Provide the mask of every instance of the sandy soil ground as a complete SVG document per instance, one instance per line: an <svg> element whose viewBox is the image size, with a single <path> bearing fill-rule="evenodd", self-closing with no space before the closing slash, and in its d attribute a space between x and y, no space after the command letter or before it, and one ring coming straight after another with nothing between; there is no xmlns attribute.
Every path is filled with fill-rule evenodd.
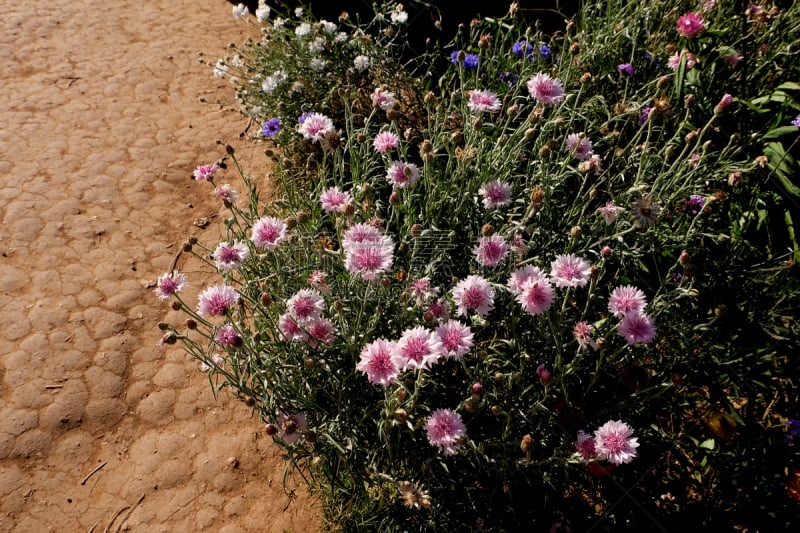
<svg viewBox="0 0 800 533"><path fill-rule="evenodd" d="M222 0L131 0L44 2L0 0L0 63L3 103L0 113L0 434L0 531L38 532L47 531L319 531L319 505L300 487L293 499L282 492L283 462L250 409L225 394L215 401L208 380L178 346L160 350L157 323L171 314L147 286L170 266L177 249L188 235L208 233L191 223L220 211L208 188L189 179L196 165L216 161L225 151L216 141L233 144L250 168L267 174L262 150L237 135L244 125L239 115L199 101L232 98L229 82L212 78L210 68L197 62L201 50L214 63L229 42L241 43L256 30L231 16L231 5Z"/></svg>

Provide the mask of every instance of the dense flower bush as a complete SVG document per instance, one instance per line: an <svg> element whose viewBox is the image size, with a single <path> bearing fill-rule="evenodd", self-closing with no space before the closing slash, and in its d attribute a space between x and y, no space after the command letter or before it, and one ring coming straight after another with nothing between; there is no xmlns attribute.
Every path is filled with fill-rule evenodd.
<svg viewBox="0 0 800 533"><path fill-rule="evenodd" d="M800 462L791 438L797 411L797 247L790 205L796 198L797 86L800 12L796 6L752 5L743 13L726 2L624 2L592 1L563 34L545 35L525 26L513 7L503 19L476 19L448 49L433 52L451 63L436 80L403 66L391 53L406 21L402 5L384 5L371 23L312 21L302 14L257 16L265 37L217 63L216 75L232 76L243 113L260 126L254 140L272 144L278 193L269 204L259 200L261 181L246 174L231 147L219 163L198 168L193 177L210 183L228 211L223 243L188 242L184 248L219 272L219 281L202 291L196 304L181 298L187 278L177 270L160 277L156 293L190 315L184 326L165 325L164 343L181 342L219 388L228 387L254 408L290 463L321 491L330 525L346 530L529 531L663 527L701 523L726 527L783 529L795 521Z"/></svg>

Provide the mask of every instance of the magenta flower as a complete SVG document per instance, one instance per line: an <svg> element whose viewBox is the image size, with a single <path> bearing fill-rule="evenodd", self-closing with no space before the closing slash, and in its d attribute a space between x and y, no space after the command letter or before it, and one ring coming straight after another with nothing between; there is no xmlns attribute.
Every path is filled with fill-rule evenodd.
<svg viewBox="0 0 800 533"><path fill-rule="evenodd" d="M679 53L674 54L668 58L668 67L673 70L677 70L683 58L687 59L686 60L686 69L692 69L696 65L697 59L695 55L688 51L684 49Z"/></svg>
<svg viewBox="0 0 800 533"><path fill-rule="evenodd" d="M449 307L447 301L443 299L438 300L430 303L427 310L435 318L440 321L448 320L450 316L449 311Z"/></svg>
<svg viewBox="0 0 800 533"><path fill-rule="evenodd" d="M291 314L287 312L279 317L278 328L283 337L288 341L293 342L306 342L308 339L308 335L304 329L300 326L295 318L291 316Z"/></svg>
<svg viewBox="0 0 800 533"><path fill-rule="evenodd" d="M590 345L593 349L597 349L597 345L593 338L593 333L594 327L583 320L575 323L573 330L573 335L577 342L580 348L584 348Z"/></svg>
<svg viewBox="0 0 800 533"><path fill-rule="evenodd" d="M676 26L678 34L687 39L693 39L702 32L705 27L704 20L697 14L693 12L688 12L678 18Z"/></svg>
<svg viewBox="0 0 800 533"><path fill-rule="evenodd" d="M594 436L585 432L579 429L576 444L576 455L585 462L593 461L597 459L597 453Z"/></svg>
<svg viewBox="0 0 800 533"><path fill-rule="evenodd" d="M401 372L409 368L416 369L428 369L431 364L435 364L443 354L443 347L439 338L435 333L420 326L404 331L399 340L395 343L393 356L395 363Z"/></svg>
<svg viewBox="0 0 800 533"><path fill-rule="evenodd" d="M352 204L352 198L349 192L342 192L336 185L323 192L320 196L320 202L324 211L329 212L344 212L347 207Z"/></svg>
<svg viewBox="0 0 800 533"><path fill-rule="evenodd" d="M634 68L632 64L630 63L624 63L619 65L618 64L617 70L621 73L629 77L634 75Z"/></svg>
<svg viewBox="0 0 800 533"><path fill-rule="evenodd" d="M317 142L322 140L329 135L334 132L334 125L330 118L320 113L312 112L305 119L298 127L299 133L305 138L313 142Z"/></svg>
<svg viewBox="0 0 800 533"><path fill-rule="evenodd" d="M720 114L726 110L733 102L733 98L729 93L725 93L721 98L717 105L715 106L714 111L715 114Z"/></svg>
<svg viewBox="0 0 800 533"><path fill-rule="evenodd" d="M594 442L598 458L606 460L614 464L620 464L629 463L637 454L636 449L639 445L637 437L632 437L633 431L631 427L620 421L609 421L594 432Z"/></svg>
<svg viewBox="0 0 800 533"><path fill-rule="evenodd" d="M331 344L335 339L336 333L336 329L332 321L326 318L318 317L305 324L305 327L309 336L308 342L311 348L316 348L318 343L327 344Z"/></svg>
<svg viewBox="0 0 800 533"><path fill-rule="evenodd" d="M229 324L225 324L216 329L214 336L214 340L220 345L225 346L239 346L242 341L241 337L233 326Z"/></svg>
<svg viewBox="0 0 800 533"><path fill-rule="evenodd" d="M494 209L508 205L511 201L512 186L498 179L483 184L478 192L482 199L483 206L487 209Z"/></svg>
<svg viewBox="0 0 800 533"><path fill-rule="evenodd" d="M364 346L360 355L360 360L356 367L356 369L366 374L370 383L385 386L395 382L398 374L399 370L393 359L393 354L395 350L394 342L380 338Z"/></svg>
<svg viewBox="0 0 800 533"><path fill-rule="evenodd" d="M342 248L346 251L356 245L364 243L376 243L380 242L382 235L379 229L369 224L359 223L352 226L345 231L342 241Z"/></svg>
<svg viewBox="0 0 800 533"><path fill-rule="evenodd" d="M251 239L257 249L275 250L281 244L287 240L287 226L283 221L274 217L265 216L256 221L252 228L252 234Z"/></svg>
<svg viewBox="0 0 800 533"><path fill-rule="evenodd" d="M629 345L633 345L641 343L646 344L650 342L654 339L656 333L656 329L652 319L648 315L637 312L631 312L624 315L618 328L619 334L625 338Z"/></svg>
<svg viewBox="0 0 800 533"><path fill-rule="evenodd" d="M439 291L439 289L435 287L431 287L430 279L426 277L411 280L410 287L411 295L414 296L416 305L421 306L437 296Z"/></svg>
<svg viewBox="0 0 800 533"><path fill-rule="evenodd" d="M581 287L585 286L589 279L591 274L591 266L584 259L572 254L557 255L555 260L551 264L551 277L557 287Z"/></svg>
<svg viewBox="0 0 800 533"><path fill-rule="evenodd" d="M231 286L224 285L217 285L206 288L199 296L198 310L198 314L202 316L222 316L226 314L230 308L239 301L239 295Z"/></svg>
<svg viewBox="0 0 800 533"><path fill-rule="evenodd" d="M188 284L185 274L173 270L172 272L163 274L158 278L155 290L156 295L161 299L165 300L176 294L185 288Z"/></svg>
<svg viewBox="0 0 800 533"><path fill-rule="evenodd" d="M521 294L523 285L524 284L529 281L548 281L548 275L538 267L530 265L526 265L515 270L511 275L507 283L507 286L512 293L516 295Z"/></svg>
<svg viewBox="0 0 800 533"><path fill-rule="evenodd" d="M464 355L469 352L473 345L473 334L468 326L456 320L450 320L447 322L438 326L435 330L442 344L442 354L446 357L458 360Z"/></svg>
<svg viewBox="0 0 800 533"><path fill-rule="evenodd" d="M378 107L383 110L386 111L393 109L396 101L394 93L388 91L377 87L372 94L372 100L373 106Z"/></svg>
<svg viewBox="0 0 800 533"><path fill-rule="evenodd" d="M212 179L214 174L219 168L219 167L216 163L212 165L203 165L199 166L194 170L193 174L193 178L198 181L208 181Z"/></svg>
<svg viewBox="0 0 800 533"><path fill-rule="evenodd" d="M551 77L545 73L538 73L527 82L527 87L529 92L534 99L545 105L555 105L561 102L565 97L563 87L560 81Z"/></svg>
<svg viewBox="0 0 800 533"><path fill-rule="evenodd" d="M448 409L439 409L434 411L426 421L426 430L428 439L431 445L439 447L445 455L454 455L458 452L458 447L466 436L466 428L460 416L455 411Z"/></svg>
<svg viewBox="0 0 800 533"><path fill-rule="evenodd" d="M582 134L574 133L567 136L565 150L579 160L583 161L592 157L593 153L593 146L590 140Z"/></svg>
<svg viewBox="0 0 800 533"><path fill-rule="evenodd" d="M615 288L610 295L608 305L608 309L615 317L620 318L631 312L638 313L642 312L647 304L645 294L638 288L628 285Z"/></svg>
<svg viewBox="0 0 800 533"><path fill-rule="evenodd" d="M385 153L393 148L397 148L399 145L399 138L394 132L385 131L377 134L373 142L373 146L376 151L380 153Z"/></svg>
<svg viewBox="0 0 800 533"><path fill-rule="evenodd" d="M602 207L597 209L597 211L603 218L606 224L612 224L625 209L617 206L611 201L609 201Z"/></svg>
<svg viewBox="0 0 800 533"><path fill-rule="evenodd" d="M401 161L393 161L387 172L387 180L392 184L394 188L401 189L411 187L419 178L419 172L418 167L414 164Z"/></svg>
<svg viewBox="0 0 800 533"><path fill-rule="evenodd" d="M235 204L238 198L238 193L232 188L230 184L224 184L214 189L214 195L218 198L229 204Z"/></svg>
<svg viewBox="0 0 800 533"><path fill-rule="evenodd" d="M494 308L494 290L487 280L478 275L469 275L465 279L458 282L452 291L453 300L457 307L459 315L467 315L469 311L473 311L483 317L487 314Z"/></svg>
<svg viewBox="0 0 800 533"><path fill-rule="evenodd" d="M371 281L377 279L377 274L390 270L393 264L393 258L394 242L389 236L380 236L379 240L375 242L371 241L365 241L358 243L349 243L345 249L345 266L348 271L353 274L357 274L367 281Z"/></svg>
<svg viewBox="0 0 800 533"><path fill-rule="evenodd" d="M516 295L516 299L526 312L534 316L540 314L549 309L552 304L554 296L554 291L549 281L545 278L532 278L523 282L520 288L520 292Z"/></svg>
<svg viewBox="0 0 800 533"><path fill-rule="evenodd" d="M232 243L224 242L219 243L211 257L215 260L215 265L218 270L225 272L233 270L239 267L250 255L249 249L245 243L240 241L236 241Z"/></svg>
<svg viewBox="0 0 800 533"><path fill-rule="evenodd" d="M307 418L302 414L296 413L288 415L283 414L278 417L277 421L278 435L288 444L292 444L299 439L307 428Z"/></svg>
<svg viewBox="0 0 800 533"><path fill-rule="evenodd" d="M486 237L480 237L476 246L472 251L480 265L486 267L494 267L499 265L507 258L509 249L508 245L504 239L497 234Z"/></svg>
<svg viewBox="0 0 800 533"><path fill-rule="evenodd" d="M287 311L291 317L301 324L317 319L321 316L325 308L324 298L316 289L301 289L286 301Z"/></svg>
<svg viewBox="0 0 800 533"><path fill-rule="evenodd" d="M499 111L502 106L500 100L496 94L487 90L475 90L471 92L467 106L474 113L491 112L491 113Z"/></svg>

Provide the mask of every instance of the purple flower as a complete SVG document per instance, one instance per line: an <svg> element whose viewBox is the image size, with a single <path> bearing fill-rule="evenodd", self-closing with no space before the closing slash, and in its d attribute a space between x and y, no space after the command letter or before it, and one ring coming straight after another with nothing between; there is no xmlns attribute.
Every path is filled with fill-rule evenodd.
<svg viewBox="0 0 800 533"><path fill-rule="evenodd" d="M691 195L686 201L686 208L689 213L693 216L695 216L701 212L705 204L705 198L700 195Z"/></svg>
<svg viewBox="0 0 800 533"><path fill-rule="evenodd" d="M634 72L634 68L632 64L630 63L625 63L618 65L617 70L621 73L627 76L633 76Z"/></svg>
<svg viewBox="0 0 800 533"><path fill-rule="evenodd" d="M534 49L533 45L524 40L525 39L517 41L513 44L512 49L512 53L517 56L522 57L528 57L532 54Z"/></svg>
<svg viewBox="0 0 800 533"><path fill-rule="evenodd" d="M650 112L652 108L650 106L646 106L642 108L638 121L638 123L640 126L644 124L649 118Z"/></svg>
<svg viewBox="0 0 800 533"><path fill-rule="evenodd" d="M511 72L505 71L500 74L499 77L500 81L504 82L504 83L508 84L509 88L511 88L515 86L519 78L519 75Z"/></svg>
<svg viewBox="0 0 800 533"><path fill-rule="evenodd" d="M281 119L276 117L269 120L264 123L261 130L263 135L268 138L274 136L280 131L281 127Z"/></svg>
<svg viewBox="0 0 800 533"><path fill-rule="evenodd" d="M549 58L551 54L551 50L549 46L542 44L544 45L540 45L539 50L540 56L546 59Z"/></svg>
<svg viewBox="0 0 800 533"><path fill-rule="evenodd" d="M466 53L463 60L462 66L466 69L474 69L478 68L479 58L477 54ZM451 53L450 58L452 64L459 65L458 55L462 51L455 51Z"/></svg>
<svg viewBox="0 0 800 533"><path fill-rule="evenodd" d="M791 124L796 127L800 128L800 115L798 115L795 119L791 121Z"/></svg>
<svg viewBox="0 0 800 533"><path fill-rule="evenodd" d="M800 436L800 420L787 418L786 422L787 428L787 434L784 439L786 443L790 443L794 437Z"/></svg>
<svg viewBox="0 0 800 533"><path fill-rule="evenodd" d="M155 290L156 294L160 299L165 300L181 291L187 284L187 279L185 275L177 271L173 271L169 273L162 274L157 281L157 285Z"/></svg>
<svg viewBox="0 0 800 533"><path fill-rule="evenodd" d="M301 114L298 118L298 123L301 124L309 117L313 114L315 113L313 112L308 112Z"/></svg>

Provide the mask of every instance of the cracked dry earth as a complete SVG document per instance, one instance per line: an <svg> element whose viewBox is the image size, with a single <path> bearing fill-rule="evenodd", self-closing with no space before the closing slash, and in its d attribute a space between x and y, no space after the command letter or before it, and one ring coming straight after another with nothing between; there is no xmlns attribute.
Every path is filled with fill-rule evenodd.
<svg viewBox="0 0 800 533"><path fill-rule="evenodd" d="M229 82L212 78L210 68L197 62L201 51L214 63L229 42L241 43L257 29L232 17L229 4L222 0L132 0L41 2L1 0L0 38L3 105L0 115L0 531L28 532L63 531L319 531L319 506L300 485L292 499L282 489L283 463L251 410L224 392L215 400L206 377L179 347L157 348L159 320L181 321L147 286L169 268L177 250L188 235L210 233L193 225L193 220L220 212L209 190L188 178L198 164L213 162L223 154L221 143L230 143L266 176L265 157L250 141L238 139L243 120L234 113L199 101L232 98ZM203 280L198 272L190 276L197 292Z"/></svg>

